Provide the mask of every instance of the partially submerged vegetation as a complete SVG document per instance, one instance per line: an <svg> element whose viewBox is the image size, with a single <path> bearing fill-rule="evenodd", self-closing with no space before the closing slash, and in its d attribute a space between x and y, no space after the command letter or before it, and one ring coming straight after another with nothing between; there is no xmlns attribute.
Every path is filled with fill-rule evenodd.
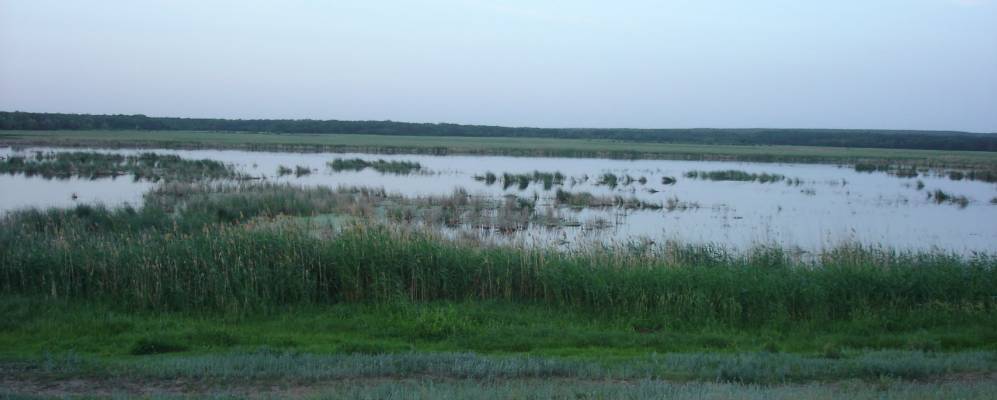
<svg viewBox="0 0 997 400"><path fill-rule="evenodd" d="M964 170L947 170L943 168L937 168L933 170L929 167L906 163L887 162L882 161L878 162L864 162L856 163L853 167L856 172L884 172L902 178L915 178L921 176L927 176L933 174L937 176L945 176L952 180L959 181L965 179L993 183L997 182L997 168L994 164L986 165L981 165L976 168L972 168Z"/></svg>
<svg viewBox="0 0 997 400"><path fill-rule="evenodd" d="M0 160L0 173L13 174L23 174L27 176L38 176L48 179L84 178L88 179L111 178L130 174L135 180L162 181L195 181L207 179L237 179L244 176L231 167L218 161L205 159L201 160L184 159L176 155L166 155L149 152L132 155L115 154L96 152L38 152L31 156L14 155Z"/></svg>
<svg viewBox="0 0 997 400"><path fill-rule="evenodd" d="M370 161L358 158L350 159L337 158L326 164L334 171L361 171L367 168L370 168L383 174L394 174L405 175L421 171L422 167L420 163L408 161L388 161L381 159Z"/></svg>
<svg viewBox="0 0 997 400"><path fill-rule="evenodd" d="M642 185L647 184L647 177L641 176L636 178L628 174L622 174L618 175L610 172L607 172L602 174L596 182L597 185L604 185L615 189L618 185L628 186L636 182Z"/></svg>
<svg viewBox="0 0 997 400"><path fill-rule="evenodd" d="M785 175L765 173L753 173L737 170L698 171L693 170L685 173L685 178L696 179L700 179L716 181L744 181L764 183L778 182L786 179Z"/></svg>
<svg viewBox="0 0 997 400"><path fill-rule="evenodd" d="M948 193L939 189L937 189L932 192L927 193L928 198L938 204L947 203L953 204L958 206L961 208L965 208L969 203L969 199L962 195L956 195Z"/></svg>
<svg viewBox="0 0 997 400"><path fill-rule="evenodd" d="M543 190L547 191L551 190L554 186L563 186L566 178L560 171L550 172L534 171L531 173L511 173L507 172L503 173L499 176L489 171L482 175L477 175L473 177L475 180L483 182L489 186L500 181L504 190L514 186L519 190L526 190L531 184L538 183L542 184Z"/></svg>
<svg viewBox="0 0 997 400"><path fill-rule="evenodd" d="M652 203L641 200L635 197L613 196L597 196L587 192L580 192L574 193L558 189L554 199L556 205L565 206L575 208L618 208L630 210L636 209L645 210L658 210L664 207L659 203Z"/></svg>
<svg viewBox="0 0 997 400"><path fill-rule="evenodd" d="M922 171L919 172L916 166L888 163L856 163L852 168L857 172L864 172L868 173L875 172L883 172L902 178L915 178L919 176Z"/></svg>

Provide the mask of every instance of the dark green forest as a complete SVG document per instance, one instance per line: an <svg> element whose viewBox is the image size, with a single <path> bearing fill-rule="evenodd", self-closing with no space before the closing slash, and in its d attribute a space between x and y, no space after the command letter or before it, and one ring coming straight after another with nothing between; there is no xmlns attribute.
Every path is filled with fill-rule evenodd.
<svg viewBox="0 0 997 400"><path fill-rule="evenodd" d="M997 151L997 134L948 131L881 130L857 129L705 129L541 128L451 124L447 123L415 123L388 121L344 121L340 120L236 119L152 117L142 115L101 115L17 112L0 112L0 130L151 130L261 132L271 133L362 134L415 136L514 137L597 139L665 143L737 145L782 145L947 150Z"/></svg>

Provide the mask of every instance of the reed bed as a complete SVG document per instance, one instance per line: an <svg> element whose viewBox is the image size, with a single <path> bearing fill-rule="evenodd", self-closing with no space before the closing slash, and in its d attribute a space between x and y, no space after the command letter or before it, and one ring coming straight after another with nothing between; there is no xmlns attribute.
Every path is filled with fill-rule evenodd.
<svg viewBox="0 0 997 400"><path fill-rule="evenodd" d="M359 158L349 159L337 158L327 164L330 168L337 172L342 171L361 171L365 169L370 168L383 174L389 173L392 174L406 175L416 172L422 171L421 163L408 161L388 161L381 159L374 161L369 161Z"/></svg>
<svg viewBox="0 0 997 400"><path fill-rule="evenodd" d="M946 170L942 168L933 168L910 164L899 164L887 162L865 163L856 163L853 167L856 172L882 172L902 178L912 178L933 173L938 176L945 176L952 180L959 181L964 179L992 183L997 182L997 169L992 165L981 165L975 168L963 170Z"/></svg>
<svg viewBox="0 0 997 400"><path fill-rule="evenodd" d="M700 179L716 181L741 181L765 183L779 182L785 180L785 176L779 174L761 173L750 173L738 170L720 170L716 171L689 171L684 176L691 179Z"/></svg>
<svg viewBox="0 0 997 400"><path fill-rule="evenodd" d="M617 208L629 210L659 210L665 207L662 204L643 201L635 197L611 196L597 196L587 192L580 192L574 193L558 189L554 198L556 205L577 208Z"/></svg>
<svg viewBox="0 0 997 400"><path fill-rule="evenodd" d="M36 152L34 156L14 156L0 160L0 173L11 174L23 174L30 177L39 176L48 179L59 179L78 178L95 179L131 175L137 180L160 181L194 181L208 179L236 179L245 177L232 167L221 162L207 159L199 160L184 159L176 155L165 155L154 153L143 153L136 155L111 154L95 152Z"/></svg>
<svg viewBox="0 0 997 400"><path fill-rule="evenodd" d="M347 226L331 237L318 237L300 224L257 224L249 215L314 213L337 208L344 196L382 197L384 193L304 192L288 195L276 185L267 193L236 197L237 187L207 199L190 190L154 194L155 200L141 210L88 208L10 213L0 223L0 293L104 301L129 309L249 312L272 310L285 306L345 302L412 302L480 300L520 302L609 314L643 315L670 324L714 323L730 326L754 326L800 321L830 322L865 318L926 319L954 321L993 313L997 288L997 259L985 254L970 258L936 252L908 253L858 246L845 246L819 254L814 261L802 261L779 249L762 247L738 254L719 247L644 243L598 246L567 252L523 246L488 246L451 240L429 231L363 221Z"/></svg>

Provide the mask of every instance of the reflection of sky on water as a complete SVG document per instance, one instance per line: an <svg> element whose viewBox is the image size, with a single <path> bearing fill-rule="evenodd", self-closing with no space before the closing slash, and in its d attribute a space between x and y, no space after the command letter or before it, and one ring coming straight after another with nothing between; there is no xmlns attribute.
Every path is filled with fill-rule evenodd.
<svg viewBox="0 0 997 400"><path fill-rule="evenodd" d="M325 186L354 185L386 188L389 192L416 195L447 194L461 186L473 194L490 195L514 193L527 198L539 194L541 202L554 195L536 184L521 192L514 185L504 191L500 183L489 186L472 178L476 174L510 172L559 171L570 178L589 177L588 181L572 187L567 181L564 190L638 197L646 201L661 203L673 196L684 202L698 203L701 208L682 211L560 211L582 222L597 217L624 222L597 235L600 240L624 240L642 236L657 240L673 239L689 243L714 242L735 247L775 243L783 246L814 250L851 241L901 248L938 248L960 252L997 251L997 207L988 202L997 195L997 185L982 182L950 180L944 177L922 176L924 191L913 188L917 179L902 179L882 173L861 173L834 165L652 160L625 160L483 156L380 155L360 154L253 152L230 150L155 150L191 158L208 158L234 164L251 175L260 176L272 181ZM124 203L141 204L141 194L154 185L146 182L134 183L131 178L48 180L6 175L0 177L0 212L25 207L69 206L81 202ZM332 172L325 164L335 158L353 158L419 161L431 174L385 175L369 169L359 172ZM784 183L716 182L684 178L684 173L691 170L719 170L723 169L775 173L805 181L799 186ZM633 184L612 189L594 184L604 171L648 178L647 185ZM927 192L937 189L968 197L972 202L964 209L948 204L937 205L927 198ZM315 170L311 175L276 177L279 166L307 166ZM555 233L529 232L523 236L566 237L592 236L578 228ZM678 178L676 185L661 185L663 175ZM139 150L99 150L132 154ZM3 148L0 154L11 155L14 150ZM51 149L28 148L21 153Z"/></svg>

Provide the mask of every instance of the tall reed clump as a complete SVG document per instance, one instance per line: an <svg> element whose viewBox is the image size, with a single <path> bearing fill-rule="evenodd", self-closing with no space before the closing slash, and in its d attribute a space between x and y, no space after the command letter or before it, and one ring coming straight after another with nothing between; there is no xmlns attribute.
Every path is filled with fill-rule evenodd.
<svg viewBox="0 0 997 400"><path fill-rule="evenodd" d="M968 258L939 253L902 253L856 246L844 247L821 254L817 263L801 263L779 249L761 248L737 255L715 246L683 246L670 243L594 247L569 253L539 248L465 245L429 232L364 222L349 226L331 238L318 238L305 227L293 224L233 224L204 220L203 225L163 223L149 229L140 219L158 220L156 215L123 211L92 213L68 212L14 212L0 222L0 293L104 301L129 309L249 312L273 310L288 306L342 302L451 301L485 300L530 303L612 315L640 315L663 319L668 324L718 324L728 326L762 326L805 321L816 322L869 319L899 324L920 320L938 324L969 318L988 318L993 315L997 290L997 259L987 256Z"/></svg>

